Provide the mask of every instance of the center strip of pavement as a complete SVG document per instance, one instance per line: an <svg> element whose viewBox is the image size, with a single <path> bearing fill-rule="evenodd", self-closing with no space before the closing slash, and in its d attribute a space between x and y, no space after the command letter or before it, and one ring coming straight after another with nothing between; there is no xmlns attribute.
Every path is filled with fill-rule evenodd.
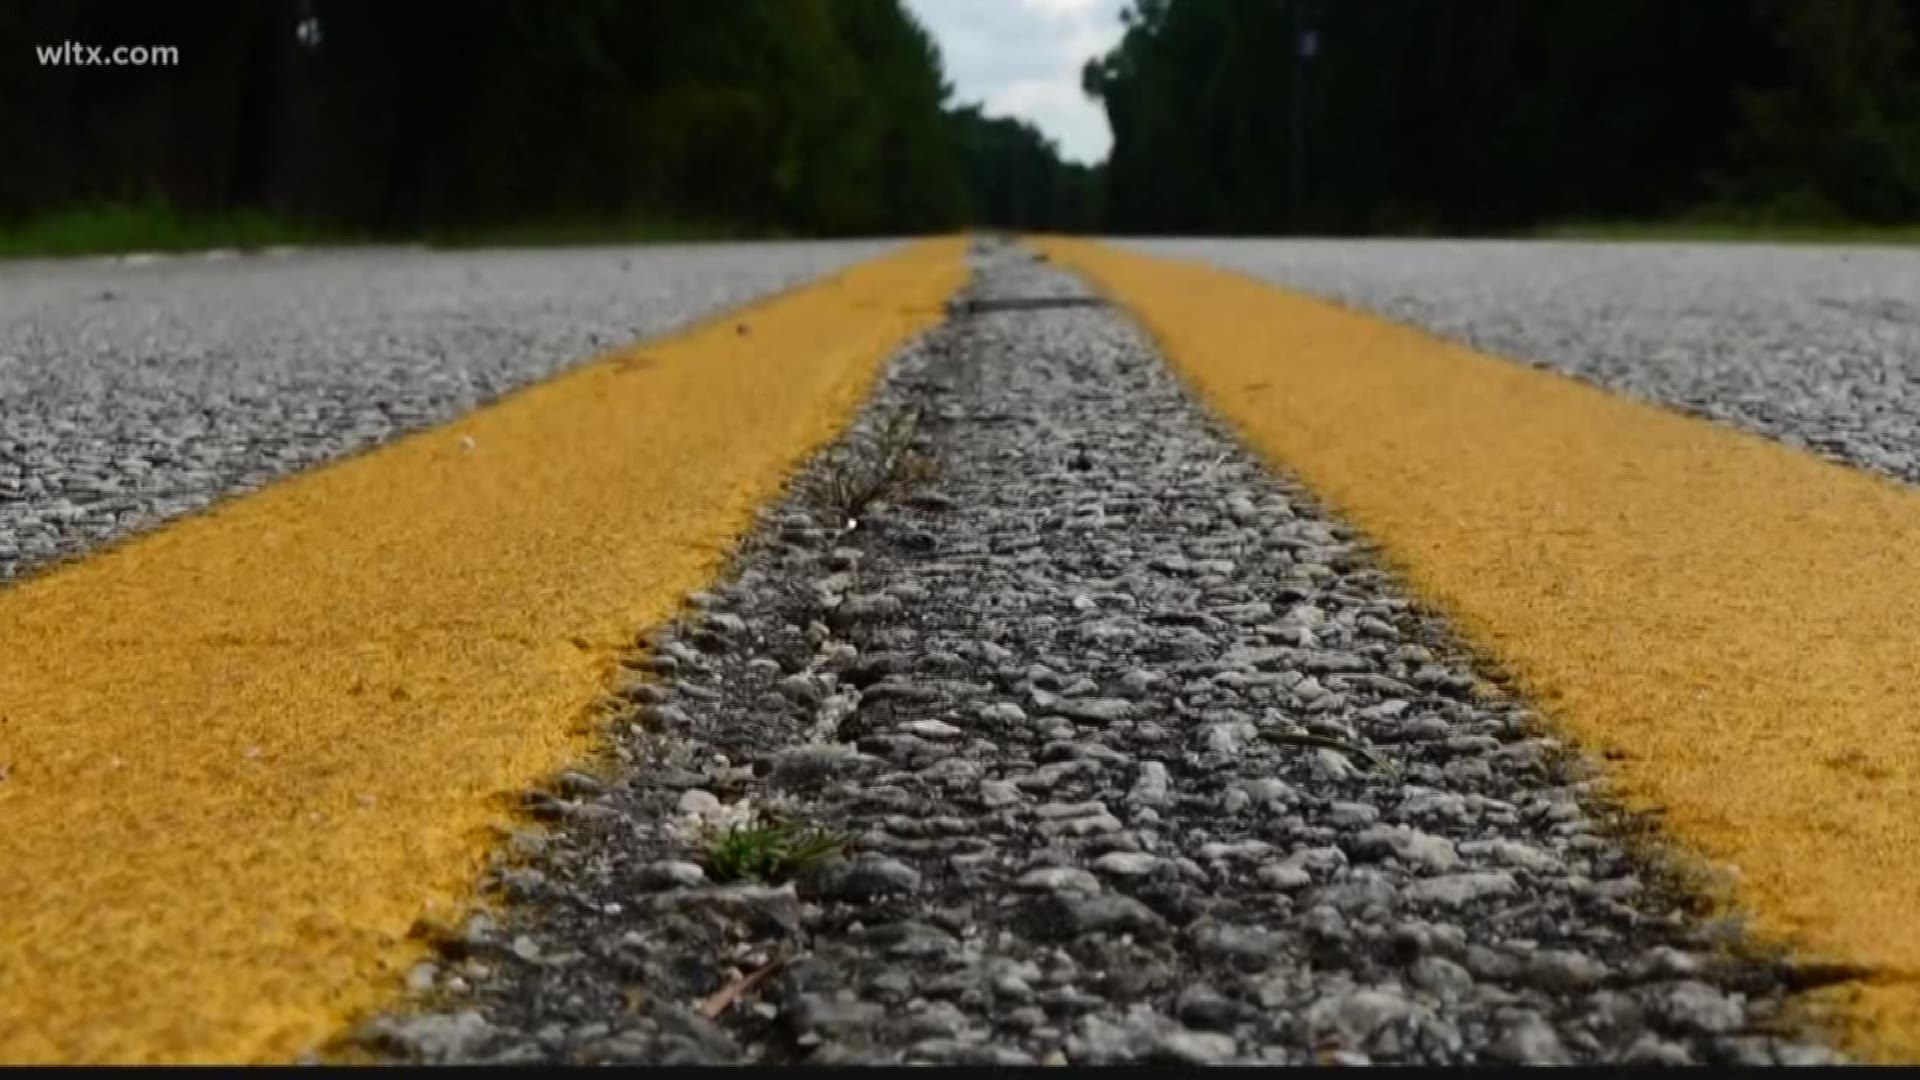
<svg viewBox="0 0 1920 1080"><path fill-rule="evenodd" d="M925 242L683 334L594 362L452 423L266 489L0 593L0 1061L245 1061L285 1059L315 1045L389 994L415 951L403 939L417 917L462 906L513 795L590 750L590 715L638 633L666 618L720 566L735 538L799 460L839 430L890 353L935 322L965 274L960 240Z"/></svg>
<svg viewBox="0 0 1920 1080"><path fill-rule="evenodd" d="M1513 673L1530 697L1587 749L1613 758L1608 767L1627 805L1662 808L1671 833L1693 851L1738 872L1731 896L1755 932L1815 960L1863 969L1864 976L1819 992L1810 1003L1856 1052L1887 1059L1920 1060L1920 728L1914 707L1920 680L1920 492L1750 436L1652 407L1225 271L1061 239L1042 248L1133 309L1193 387L1272 460L1293 471L1380 544L1411 584Z"/></svg>

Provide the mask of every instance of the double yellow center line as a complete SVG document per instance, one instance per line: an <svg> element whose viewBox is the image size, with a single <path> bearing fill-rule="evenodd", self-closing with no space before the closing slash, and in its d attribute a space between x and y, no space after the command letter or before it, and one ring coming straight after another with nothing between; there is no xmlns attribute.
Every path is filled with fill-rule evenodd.
<svg viewBox="0 0 1920 1080"><path fill-rule="evenodd" d="M587 752L586 724L622 650L713 574L738 532L799 459L838 430L889 353L931 323L964 275L958 240L921 245L687 334L606 358L444 427L297 478L0 593L0 1060L170 1061L283 1059L322 1040L391 993L414 919L463 905L508 796ZM1135 310L1197 392L1378 541L1414 587L1513 672L1551 720L1599 752L1631 803L1662 806L1677 840L1740 872L1733 896L1764 934L1868 976L1818 996L1857 1050L1902 1059L1920 1058L1920 919L1920 728L1911 709L1920 668L1920 493L1228 273L1071 241L1046 246Z"/></svg>

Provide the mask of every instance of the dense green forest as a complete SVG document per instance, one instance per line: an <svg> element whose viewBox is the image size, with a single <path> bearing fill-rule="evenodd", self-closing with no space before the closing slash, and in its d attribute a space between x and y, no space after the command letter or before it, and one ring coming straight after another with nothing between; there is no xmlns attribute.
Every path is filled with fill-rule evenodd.
<svg viewBox="0 0 1920 1080"><path fill-rule="evenodd" d="M77 207L161 207L170 215L230 215L353 236L623 235L635 227L668 233L830 235L932 231L964 225L1129 232L1516 232L1572 220L1659 220L1706 214L1777 223L1920 221L1920 0L1132 0L1121 44L1086 67L1084 87L1106 109L1116 141L1104 167L1067 164L1034 126L956 102L929 34L892 0L0 0L0 141L12 154L0 177L0 228ZM68 42L177 46L178 67L51 66L34 60L35 47Z"/></svg>
<svg viewBox="0 0 1920 1080"><path fill-rule="evenodd" d="M1105 227L1147 232L1285 232L1508 231L1573 219L1658 219L1704 212L1774 222L1891 222L1920 220L1920 58L1911 36L1920 26L1920 0L1133 0L1120 47L1087 66L1083 85L1104 103L1116 139L1105 173Z"/></svg>
<svg viewBox="0 0 1920 1080"><path fill-rule="evenodd" d="M732 233L850 234L934 230L971 222L1035 225L1067 218L1065 189L1090 190L1091 178L1063 166L1034 128L951 109L937 48L896 0L78 0L0 0L0 140L13 158L0 173L0 219L17 219L75 204L161 202L183 214L251 210L347 232L393 235L552 226L589 234L597 223L669 222ZM175 45L178 67L39 66L33 48L71 40L104 45ZM1008 192L1013 177L1030 190Z"/></svg>

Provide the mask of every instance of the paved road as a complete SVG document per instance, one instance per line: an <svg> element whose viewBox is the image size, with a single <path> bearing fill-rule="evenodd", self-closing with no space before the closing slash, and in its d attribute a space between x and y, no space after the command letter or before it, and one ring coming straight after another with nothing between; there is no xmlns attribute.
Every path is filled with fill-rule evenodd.
<svg viewBox="0 0 1920 1080"><path fill-rule="evenodd" d="M883 250L885 243L857 242L539 251L445 252L410 250L321 251L277 256L0 263L0 579L206 505L218 497L445 420L597 353L748 302Z"/></svg>
<svg viewBox="0 0 1920 1080"><path fill-rule="evenodd" d="M1621 392L1693 412L1911 482L1920 483L1920 250L1894 248L1514 242L1162 240L1130 243L1141 251L1213 263L1421 327L1491 353L1551 367Z"/></svg>
<svg viewBox="0 0 1920 1080"><path fill-rule="evenodd" d="M1125 1061L1808 1061L1827 1052L1790 1020L1788 983L1836 979L1868 1050L1911 1057L1920 1006L1895 978L1920 951L1907 923L1916 739L1904 719L1920 647L1900 602L1920 585L1920 495L1782 449L1219 274L1054 248L1146 320L1193 391L1241 427L1239 444L1195 407L1119 311L984 309L900 359L860 430L910 406L943 473L922 497L846 525L807 484L763 519L720 578L722 554L787 468L852 413L865 381L962 278L955 247L930 246L802 292L764 313L576 371L473 418L459 414L625 340L668 330L889 248L865 243L542 253L325 252L282 258L14 265L0 274L0 577L15 576L256 486L254 495L0 591L0 861L34 868L0 883L0 1048L29 1059L284 1057L333 1035L406 1059ZM1165 241L1132 246L1241 268L1533 362L1915 480L1913 255L1787 249ZM1770 930L1796 925L1841 966L1814 972L1721 950L1738 926L1691 916L1662 867L1624 844L1587 768L1604 752L1640 806L1668 799L1677 839L1748 872L1731 880ZM700 831L773 807L856 835L856 854L773 889L711 881ZM1082 294L1070 276L1003 252L984 261L976 299ZM1590 754L1566 759L1525 702L1477 689L1467 646L1489 650ZM791 963L711 1023L692 1013L701 997L777 958ZM436 1011L347 1030L345 1016L406 983ZM550 828L511 834L516 863L478 874L518 791ZM603 770L552 775L613 719ZM509 901L501 924L459 916L477 882ZM621 675L636 632L652 636L652 682ZM705 582L693 615L667 625L687 590ZM376 446L338 469L286 474ZM1380 572L1378 543L1415 591Z"/></svg>
<svg viewBox="0 0 1920 1080"><path fill-rule="evenodd" d="M1044 1064L1754 1062L1823 1060L1824 1050L1776 1033L1786 996L1776 969L1720 953L1724 929L1695 918L1647 874L1521 702L1475 694L1471 661L1440 621L1419 611L1305 490L1275 476L1185 395L1144 336L1113 310L992 305L1086 293L1070 274L1004 250L983 258L969 298L982 309L901 358L862 422L867 437L911 413L941 479L846 528L845 516L815 494L841 465L822 461L759 528L722 586L657 644L659 678L620 753L633 771L573 789L573 821L527 866L501 867L489 882L509 904L411 973L431 1011L370 1025L368 1042L408 1060ZM786 888L715 880L700 866L707 837L765 810L857 838L857 853L804 868ZM693 1011L709 995L780 960L787 965L713 1024Z"/></svg>

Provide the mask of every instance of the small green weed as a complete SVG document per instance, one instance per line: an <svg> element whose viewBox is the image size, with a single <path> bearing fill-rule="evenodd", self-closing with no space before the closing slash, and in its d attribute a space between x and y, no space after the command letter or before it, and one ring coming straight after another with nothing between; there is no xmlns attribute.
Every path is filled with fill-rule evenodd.
<svg viewBox="0 0 1920 1080"><path fill-rule="evenodd" d="M804 825L775 815L762 815L752 821L736 824L709 837L703 851L707 871L714 880L724 882L748 879L772 883L785 880L807 867L839 854L848 846L851 838L822 828Z"/></svg>

